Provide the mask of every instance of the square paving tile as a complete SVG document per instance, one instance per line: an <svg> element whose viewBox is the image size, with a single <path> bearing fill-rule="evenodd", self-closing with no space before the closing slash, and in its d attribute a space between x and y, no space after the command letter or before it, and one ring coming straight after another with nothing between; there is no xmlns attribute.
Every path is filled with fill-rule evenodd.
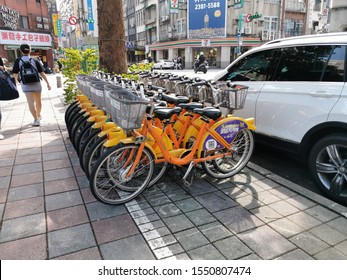
<svg viewBox="0 0 347 280"><path fill-rule="evenodd" d="M100 249L104 260L156 260L153 254L145 241L142 236L138 234L139 235L132 236L119 240L105 244L101 245Z"/></svg>
<svg viewBox="0 0 347 280"><path fill-rule="evenodd" d="M347 219L342 217L340 217L327 223L328 225L337 230L345 235L347 235Z"/></svg>
<svg viewBox="0 0 347 280"><path fill-rule="evenodd" d="M45 215L44 213L38 213L40 214L35 214L3 221L2 226L0 233L0 243L14 240L18 239L32 236L44 233L46 232L46 228Z"/></svg>
<svg viewBox="0 0 347 280"><path fill-rule="evenodd" d="M148 215L142 216L138 218L136 218L135 217L134 222L138 225L144 224L155 221L160 219L158 215L156 214L152 214Z"/></svg>
<svg viewBox="0 0 347 280"><path fill-rule="evenodd" d="M70 178L66 179L61 179L44 183L45 193L47 195L70 191L79 189L78 188L78 185L76 179L74 178Z"/></svg>
<svg viewBox="0 0 347 280"><path fill-rule="evenodd" d="M244 208L249 210L252 209L260 207L264 205L264 204L253 196L248 194L240 196L239 197L235 197L234 199L238 204Z"/></svg>
<svg viewBox="0 0 347 280"><path fill-rule="evenodd" d="M45 161L43 167L45 171L47 170L51 170L63 168L71 167L71 164L69 159L67 158L63 158L65 159L60 159L48 161Z"/></svg>
<svg viewBox="0 0 347 280"><path fill-rule="evenodd" d="M34 197L43 196L44 192L43 191L43 184L41 183L37 184L29 185L26 186L20 187L14 187L9 189L8 197L8 201L12 201L21 200Z"/></svg>
<svg viewBox="0 0 347 280"><path fill-rule="evenodd" d="M92 222L93 221L94 221L107 218L125 214L128 212L124 206L125 205L107 205L100 202L94 202L86 205L89 216Z"/></svg>
<svg viewBox="0 0 347 280"><path fill-rule="evenodd" d="M113 217L93 222L92 224L98 244L101 244L120 239L128 237L139 233L139 232L133 220L129 214L122 215Z"/></svg>
<svg viewBox="0 0 347 280"><path fill-rule="evenodd" d="M332 246L337 244L343 241L347 240L347 236L334 229L328 225L325 224L318 226L308 231L318 237L325 242Z"/></svg>
<svg viewBox="0 0 347 280"><path fill-rule="evenodd" d="M301 210L304 210L312 207L316 205L315 203L308 199L302 196L298 195L299 196L292 197L286 200L287 202L291 204L297 208Z"/></svg>
<svg viewBox="0 0 347 280"><path fill-rule="evenodd" d="M39 154L34 154L22 156L18 156L18 154L15 159L15 165L25 164L29 163L40 162L42 161L41 153L37 153Z"/></svg>
<svg viewBox="0 0 347 280"><path fill-rule="evenodd" d="M200 226L198 228L209 241L212 242L229 237L233 235L233 233L232 233L220 223L217 221L212 223Z"/></svg>
<svg viewBox="0 0 347 280"><path fill-rule="evenodd" d="M282 218L284 219L279 219L268 224L271 227L282 235L287 238L289 238L306 230L296 224L290 220L286 218Z"/></svg>
<svg viewBox="0 0 347 280"><path fill-rule="evenodd" d="M68 167L66 168L51 170L44 171L44 178L45 182L53 181L63 179L76 177L75 176L73 169L70 167Z"/></svg>
<svg viewBox="0 0 347 280"><path fill-rule="evenodd" d="M12 176L11 183L11 187L16 187L21 186L35 184L44 182L43 181L43 172L34 172L32 173L16 175Z"/></svg>
<svg viewBox="0 0 347 280"><path fill-rule="evenodd" d="M10 186L11 177L9 176L7 177L0 177L0 190L8 189Z"/></svg>
<svg viewBox="0 0 347 280"><path fill-rule="evenodd" d="M11 166L9 167L1 167L0 170L0 178L1 176L0 180L7 177L8 176L10 176L12 172L12 168ZM0 184L0 189L1 187L1 182Z"/></svg>
<svg viewBox="0 0 347 280"><path fill-rule="evenodd" d="M238 259L247 255L251 254L252 252L247 246L236 237L232 236L222 240L215 242L214 245L219 251L222 255L223 254L226 259L233 260Z"/></svg>
<svg viewBox="0 0 347 280"><path fill-rule="evenodd" d="M210 244L207 245L190 251L188 251L189 256L194 260L225 260L225 259L221 253L214 247Z"/></svg>
<svg viewBox="0 0 347 280"><path fill-rule="evenodd" d="M146 209L136 211L130 212L131 215L134 219L139 218L141 217L150 215L155 214L155 212L153 208L144 208Z"/></svg>
<svg viewBox="0 0 347 280"><path fill-rule="evenodd" d="M168 258L173 256L178 255L184 252L183 248L177 243L175 243L164 247L153 250L153 252L155 255L157 259L161 259Z"/></svg>
<svg viewBox="0 0 347 280"><path fill-rule="evenodd" d="M165 227L165 224L160 220L156 220L158 221L149 222L145 224L139 225L138 226L141 232L143 233L154 230L160 228Z"/></svg>
<svg viewBox="0 0 347 280"><path fill-rule="evenodd" d="M58 260L100 260L102 259L99 251L97 247L92 247L94 248L91 248L79 251L78 252L65 255L64 255L53 259Z"/></svg>
<svg viewBox="0 0 347 280"><path fill-rule="evenodd" d="M281 215L277 212L268 206L266 205L265 205L258 208L255 208L249 211L256 216L265 223L268 223L276 220L282 218L282 215Z"/></svg>
<svg viewBox="0 0 347 280"><path fill-rule="evenodd" d="M295 249L295 246L285 238L272 229L268 226L264 225L255 229L239 234L238 236L241 240L244 243L254 251L258 255L263 259L272 259L292 250Z"/></svg>
<svg viewBox="0 0 347 280"><path fill-rule="evenodd" d="M182 200L175 202L175 203L180 210L185 213L185 212L189 212L195 210L203 208L201 207L203 206L199 203L193 198L190 198Z"/></svg>
<svg viewBox="0 0 347 280"><path fill-rule="evenodd" d="M300 210L289 203L286 201L283 200L276 202L269 205L269 207L273 209L277 212L283 216L286 216L299 212Z"/></svg>
<svg viewBox="0 0 347 280"><path fill-rule="evenodd" d="M11 167L14 163L14 158L7 158L3 159L0 159L0 167Z"/></svg>
<svg viewBox="0 0 347 280"><path fill-rule="evenodd" d="M313 255L328 248L330 246L315 236L307 232L303 232L303 233L297 235L290 238L289 240L297 246L306 252L310 255Z"/></svg>
<svg viewBox="0 0 347 280"><path fill-rule="evenodd" d="M143 233L142 234L147 241L151 240L165 236L166 236L171 234L167 227L162 227L160 228L154 229L150 231L147 231Z"/></svg>
<svg viewBox="0 0 347 280"><path fill-rule="evenodd" d="M4 219L10 219L28 215L44 212L44 199L41 195L40 197L36 197L7 203L6 206L4 217Z"/></svg>
<svg viewBox="0 0 347 280"><path fill-rule="evenodd" d="M222 210L233 207L237 205L234 200L233 200L222 192L218 191L219 192L215 192L207 194L206 194L196 197L195 197L197 201L201 203L205 208L211 212L214 212Z"/></svg>
<svg viewBox="0 0 347 280"><path fill-rule="evenodd" d="M167 226L170 230L170 231L174 233L180 231L190 228L194 227L193 223L184 215L179 215L177 216L171 217L163 219L163 221Z"/></svg>
<svg viewBox="0 0 347 280"><path fill-rule="evenodd" d="M41 172L42 170L42 163L40 162L36 162L38 163L31 163L19 165L15 165L13 168L13 175L17 175L29 173L36 172Z"/></svg>
<svg viewBox="0 0 347 280"><path fill-rule="evenodd" d="M281 256L275 259L278 260L311 260L315 259L300 249L295 249L297 250L292 251Z"/></svg>
<svg viewBox="0 0 347 280"><path fill-rule="evenodd" d="M78 205L83 203L81 196L79 192L80 191L71 191L67 192L50 195L45 197L46 199L46 207L47 211L50 211L59 209Z"/></svg>
<svg viewBox="0 0 347 280"><path fill-rule="evenodd" d="M203 209L199 209L191 212L186 213L186 216L197 226L210 223L216 221L216 218L207 211L208 210Z"/></svg>
<svg viewBox="0 0 347 280"><path fill-rule="evenodd" d="M47 225L48 231L52 231L85 223L89 222L89 219L86 211L84 205L78 205L80 206L75 206L47 212Z"/></svg>
<svg viewBox="0 0 347 280"><path fill-rule="evenodd" d="M47 257L47 249L46 236L44 234L21 239L4 243L0 243L0 259L3 260L45 260Z"/></svg>
<svg viewBox="0 0 347 280"><path fill-rule="evenodd" d="M338 217L338 215L330 210L321 206L318 205L316 206L306 210L305 212L309 214L315 218L323 222L327 222L332 220Z"/></svg>
<svg viewBox="0 0 347 280"><path fill-rule="evenodd" d="M252 229L262 225L263 223L262 221L248 211L241 207L238 206L233 208L221 211L214 213L214 216L226 227L233 232L237 233Z"/></svg>
<svg viewBox="0 0 347 280"><path fill-rule="evenodd" d="M45 161L49 161L53 160L62 159L68 158L68 155L66 151L63 151L59 152L47 153L43 154L43 160Z"/></svg>
<svg viewBox="0 0 347 280"><path fill-rule="evenodd" d="M347 256L343 254L339 251L334 248L329 248L315 255L314 256L315 259L322 260L347 260Z"/></svg>
<svg viewBox="0 0 347 280"><path fill-rule="evenodd" d="M177 241L174 236L170 234L165 236L156 238L148 241L148 243L151 249L154 250L159 248L166 247L169 245L176 243L177 243Z"/></svg>
<svg viewBox="0 0 347 280"><path fill-rule="evenodd" d="M171 203L167 203L167 204L154 207L154 208L158 215L162 218L174 216L181 214L183 214L182 213L178 207L175 204Z"/></svg>
<svg viewBox="0 0 347 280"><path fill-rule="evenodd" d="M289 219L301 227L307 230L321 224L321 222L310 215L306 213L302 212L299 212L292 215L288 216L288 220Z"/></svg>
<svg viewBox="0 0 347 280"><path fill-rule="evenodd" d="M48 244L49 258L54 258L63 255L82 250L88 248L96 246L95 240L93 234L90 224L83 224L72 227L51 232L48 233Z"/></svg>
<svg viewBox="0 0 347 280"><path fill-rule="evenodd" d="M8 189L0 189L0 203L5 203L6 201L6 200L8 193Z"/></svg>
<svg viewBox="0 0 347 280"><path fill-rule="evenodd" d="M175 234L174 235L177 240L186 251L188 251L205 245L209 244L209 242L204 236L197 228L192 228L194 229L190 229L183 231L179 232Z"/></svg>

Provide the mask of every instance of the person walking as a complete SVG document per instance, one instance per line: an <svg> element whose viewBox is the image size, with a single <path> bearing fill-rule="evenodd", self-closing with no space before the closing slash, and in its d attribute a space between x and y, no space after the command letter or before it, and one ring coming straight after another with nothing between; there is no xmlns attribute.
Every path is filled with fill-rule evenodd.
<svg viewBox="0 0 347 280"><path fill-rule="evenodd" d="M0 58L0 69L4 71L6 71L6 70L5 66L1 57ZM1 108L1 104L0 107L0 131L1 129L1 123L2 117ZM0 140L3 140L4 139L4 135L0 133Z"/></svg>
<svg viewBox="0 0 347 280"><path fill-rule="evenodd" d="M22 90L25 94L28 103L29 109L31 113L34 118L32 125L35 126L40 126L42 104L41 99L41 94L42 88L40 80L30 83L24 83L22 79L20 82ZM34 67L45 82L46 82L48 90L52 89L49 82L42 66L37 59L31 58L30 55L31 47L27 44L23 44L19 47L22 54L23 55L15 60L12 72L15 79L18 84L18 79L21 68L25 62L29 61Z"/></svg>

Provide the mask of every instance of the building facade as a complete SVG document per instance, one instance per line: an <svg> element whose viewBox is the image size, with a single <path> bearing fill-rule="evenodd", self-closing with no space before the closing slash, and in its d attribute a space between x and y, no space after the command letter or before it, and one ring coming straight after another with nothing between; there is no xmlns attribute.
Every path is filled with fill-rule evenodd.
<svg viewBox="0 0 347 280"><path fill-rule="evenodd" d="M24 43L31 45L32 50L31 54L34 58L40 56L46 67L53 67L53 42L51 33L52 29L52 24L50 12L54 11L56 8L54 0L53 6L49 0L50 13L48 9L48 4L46 0L24 0L20 1L0 0L0 57L7 59L9 67L20 55L19 46Z"/></svg>

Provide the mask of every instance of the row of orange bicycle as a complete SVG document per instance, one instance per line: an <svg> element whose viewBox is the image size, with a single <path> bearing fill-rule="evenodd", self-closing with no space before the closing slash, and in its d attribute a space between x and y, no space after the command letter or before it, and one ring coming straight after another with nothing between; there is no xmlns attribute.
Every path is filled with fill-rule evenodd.
<svg viewBox="0 0 347 280"><path fill-rule="evenodd" d="M76 75L77 85L81 93L66 110L65 119L70 139L79 157L81 166L89 180L91 190L96 199L107 204L119 204L127 202L137 197L147 188L156 184L163 176L168 168L172 166L182 171L182 181L188 191L192 187L195 169L203 170L208 176L219 179L229 178L241 171L247 164L252 154L254 146L253 132L255 127L253 118L246 119L233 116L233 111L243 107L247 93L247 87L226 82L218 83L169 74L163 74L144 72L138 74L138 81L125 79L100 72L95 72L90 75Z"/></svg>

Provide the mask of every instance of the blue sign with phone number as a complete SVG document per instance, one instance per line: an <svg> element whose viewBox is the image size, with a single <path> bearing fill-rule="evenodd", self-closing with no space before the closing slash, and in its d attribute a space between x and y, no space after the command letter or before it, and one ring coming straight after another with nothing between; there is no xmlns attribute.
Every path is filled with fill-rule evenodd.
<svg viewBox="0 0 347 280"><path fill-rule="evenodd" d="M188 22L189 38L194 39L202 38L225 37L226 35L226 14L227 0L195 0L189 1L188 12Z"/></svg>

